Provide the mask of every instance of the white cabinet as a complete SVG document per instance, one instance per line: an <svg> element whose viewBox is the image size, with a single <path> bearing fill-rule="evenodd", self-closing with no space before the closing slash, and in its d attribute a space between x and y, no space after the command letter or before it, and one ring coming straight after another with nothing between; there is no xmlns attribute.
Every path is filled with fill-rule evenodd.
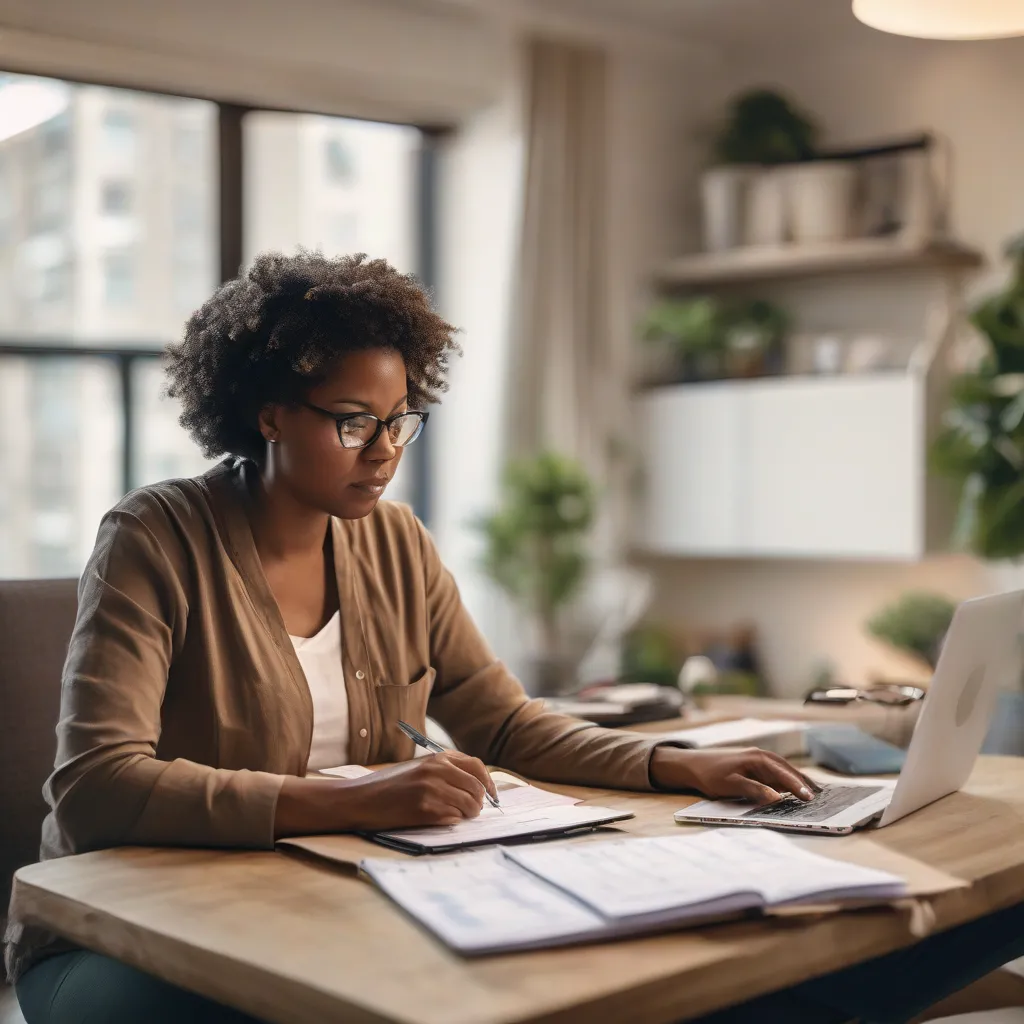
<svg viewBox="0 0 1024 1024"><path fill-rule="evenodd" d="M925 487L928 435L927 376L915 372L851 377L797 377L669 386L644 393L638 400L643 483L636 518L636 546L646 553L684 556L853 558L910 560L920 558L945 531L949 512Z"/></svg>

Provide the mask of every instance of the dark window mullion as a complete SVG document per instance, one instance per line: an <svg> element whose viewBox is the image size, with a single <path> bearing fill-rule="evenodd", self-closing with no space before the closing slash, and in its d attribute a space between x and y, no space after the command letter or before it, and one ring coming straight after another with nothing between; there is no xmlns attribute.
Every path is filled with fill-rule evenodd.
<svg viewBox="0 0 1024 1024"><path fill-rule="evenodd" d="M135 450L136 446L134 416L134 384L132 372L134 357L121 352L116 358L119 377L119 391L122 415L122 442L121 485L122 492L126 494L135 487Z"/></svg>
<svg viewBox="0 0 1024 1024"><path fill-rule="evenodd" d="M220 281L225 282L237 277L243 262L244 204L244 156L242 130L246 107L218 103L218 160L219 194L218 240Z"/></svg>

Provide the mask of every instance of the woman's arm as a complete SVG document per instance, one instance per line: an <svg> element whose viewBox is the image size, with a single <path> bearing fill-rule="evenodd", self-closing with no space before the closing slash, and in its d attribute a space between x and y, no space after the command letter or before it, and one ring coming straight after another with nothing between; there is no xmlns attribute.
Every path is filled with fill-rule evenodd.
<svg viewBox="0 0 1024 1024"><path fill-rule="evenodd" d="M432 664L437 674L428 712L447 730L459 748L488 763L505 767L533 778L563 783L640 790L656 788L699 791L711 796L743 796L755 799L775 799L781 789L809 799L807 781L782 759L758 750L733 751L726 754L685 750L633 733L606 729L546 710L542 701L529 699L506 667L496 659L462 603L455 580L441 562L430 535L417 520L425 577Z"/></svg>
<svg viewBox="0 0 1024 1024"><path fill-rule="evenodd" d="M143 508L141 516L118 509L105 517L79 589L79 612L64 671L56 766L45 790L54 815L46 826L48 844L62 854L128 844L270 848L280 836L449 823L479 814L485 789L494 785L482 764L460 753L427 758L358 780L293 777L255 771L218 769L191 761L157 759L161 713L171 662L183 644L188 613L188 564L180 543L158 506Z"/></svg>
<svg viewBox="0 0 1024 1024"><path fill-rule="evenodd" d="M64 671L55 769L44 790L59 834L47 837L66 853L124 844L163 844L262 847L273 846L275 809L283 777L263 772L222 770L184 760L162 761L155 756L161 730L161 708L173 653L183 642L188 611L185 560L182 547L156 502L136 513L119 509L108 514L101 523L94 551L80 581L78 615Z"/></svg>

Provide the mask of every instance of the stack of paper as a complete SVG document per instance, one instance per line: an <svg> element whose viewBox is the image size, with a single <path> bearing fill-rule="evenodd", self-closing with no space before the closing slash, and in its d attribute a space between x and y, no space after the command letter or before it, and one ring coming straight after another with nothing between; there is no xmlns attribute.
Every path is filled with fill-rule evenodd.
<svg viewBox="0 0 1024 1024"><path fill-rule="evenodd" d="M470 955L609 938L686 925L772 907L850 900L886 900L906 894L906 883L897 875L819 856L774 833L712 831L693 836L624 839L589 843L493 849L419 861L369 859L362 862L361 869L392 899L454 950Z"/></svg>
<svg viewBox="0 0 1024 1024"><path fill-rule="evenodd" d="M529 785L519 785L499 789L501 808L484 805L478 817L464 820L456 825L402 829L372 834L371 838L386 845L411 852L437 852L496 843L509 840L567 834L582 829L589 829L633 817L632 813L604 807L581 805L577 798L554 793Z"/></svg>
<svg viewBox="0 0 1024 1024"><path fill-rule="evenodd" d="M692 727L659 735L659 739L668 740L693 749L741 746L754 746L772 751L786 757L796 756L804 752L807 723L793 720L764 720L753 718L746 718L737 720Z"/></svg>
<svg viewBox="0 0 1024 1024"><path fill-rule="evenodd" d="M366 837L382 844L410 853L437 853L519 839L569 834L632 818L634 813L605 807L582 805L579 799L541 789L505 772L495 771L490 774L499 793L500 809L484 804L478 817L447 826L405 828L370 834ZM321 770L320 775L356 779L372 774L373 770L359 765L347 765Z"/></svg>

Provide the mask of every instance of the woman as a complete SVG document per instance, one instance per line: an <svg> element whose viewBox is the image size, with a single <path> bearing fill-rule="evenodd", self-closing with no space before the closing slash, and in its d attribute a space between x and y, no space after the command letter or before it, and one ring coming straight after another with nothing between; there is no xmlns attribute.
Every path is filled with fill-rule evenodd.
<svg viewBox="0 0 1024 1024"><path fill-rule="evenodd" d="M56 768L45 789L51 812L43 826L43 858L126 844L270 848L280 836L456 822L478 814L490 781L484 762L544 780L639 789L695 790L710 795L773 799L782 791L812 797L805 779L782 759L761 751L693 752L554 715L526 696L474 627L426 531L406 507L378 501L426 419L423 406L443 391L455 330L434 312L421 288L381 260L264 255L245 276L222 287L189 321L183 342L170 350L170 391L183 405L182 422L208 456L231 456L201 478L160 483L129 495L105 517L80 586L80 607L64 673ZM73 1021L240 1021L241 1016L98 955L69 949L18 924L15 906L8 958L28 1024L66 1024ZM414 759L414 747L395 725L400 719L421 725L428 713L445 726L461 752ZM313 769L351 763L401 763L356 781L305 778Z"/></svg>

